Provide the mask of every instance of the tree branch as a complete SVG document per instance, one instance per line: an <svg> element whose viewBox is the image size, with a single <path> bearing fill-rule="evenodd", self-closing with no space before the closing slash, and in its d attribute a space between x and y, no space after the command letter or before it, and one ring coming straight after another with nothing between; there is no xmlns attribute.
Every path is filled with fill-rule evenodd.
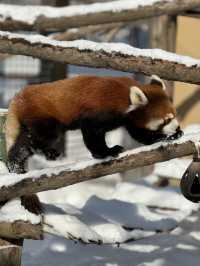
<svg viewBox="0 0 200 266"><path fill-rule="evenodd" d="M200 6L200 0L152 0L148 2L124 0L122 1L116 1L105 3L97 3L86 5L64 7L62 8L39 6L30 6L0 5L0 30L34 30L43 32L46 31L61 31L69 28L109 23L114 22L124 22L159 16L163 14L177 14L187 10L195 8ZM24 15L28 13L28 16Z"/></svg>
<svg viewBox="0 0 200 266"><path fill-rule="evenodd" d="M196 60L192 58L175 54L157 49L141 49L132 47L126 44L118 43L99 43L82 40L68 42L56 41L41 35L25 35L1 32L0 33L0 52L12 54L18 54L36 57L49 60L71 64L101 68L108 68L130 72L141 72L148 75L156 74L162 78L170 80L174 80L192 83L196 84L200 84L200 60Z"/></svg>
<svg viewBox="0 0 200 266"><path fill-rule="evenodd" d="M83 162L71 167L67 165L58 167L34 171L23 175L11 174L5 176L1 176L0 183L0 201L6 200L24 195L31 194L43 191L56 189L103 176L126 171L139 167L175 158L194 154L196 150L194 142L200 141L200 132L192 135L188 135L182 138L181 140L173 142L159 143L134 150L128 153L122 153L118 158L102 161L96 160L98 161L91 160L88 162Z"/></svg>

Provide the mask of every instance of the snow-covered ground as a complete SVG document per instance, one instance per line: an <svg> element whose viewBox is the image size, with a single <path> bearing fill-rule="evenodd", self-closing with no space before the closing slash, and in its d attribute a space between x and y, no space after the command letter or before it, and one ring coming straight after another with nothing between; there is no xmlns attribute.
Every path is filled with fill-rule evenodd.
<svg viewBox="0 0 200 266"><path fill-rule="evenodd" d="M73 266L149 266L199 266L200 256L199 252L200 244L200 232L199 213L195 213L179 224L179 227L170 234L164 233L152 236L151 237L136 241L119 245L104 245L100 246L92 245L85 245L53 236L49 236L43 241L25 241L22 266L56 266L54 265L64 266L68 265Z"/></svg>
<svg viewBox="0 0 200 266"><path fill-rule="evenodd" d="M73 266L158 266L189 266L199 266L200 256L199 252L200 240L199 205L187 201L180 193L179 189L167 187L159 188L154 185L158 175L170 176L173 172L173 177L180 178L191 160L175 160L157 165L153 173L134 182L125 180L118 174L78 184L58 190L40 193L40 198L46 205L46 217L59 225L56 233L63 233L66 238L46 234L44 241L34 241L26 240L24 244L22 266L64 266L68 265ZM88 155L84 147L75 145L69 140L68 158L83 160ZM92 244L84 244L78 241L65 239L70 238L81 238L84 242L88 240L107 243L102 245ZM80 134L75 135L76 142L80 142ZM56 206L52 209L51 202ZM194 130L194 126L188 130ZM56 212L61 214L56 216Z"/></svg>

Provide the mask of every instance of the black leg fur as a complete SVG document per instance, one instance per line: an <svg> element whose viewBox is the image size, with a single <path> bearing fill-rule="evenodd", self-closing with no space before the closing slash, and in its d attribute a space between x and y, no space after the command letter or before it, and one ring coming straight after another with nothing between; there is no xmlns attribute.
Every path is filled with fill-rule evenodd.
<svg viewBox="0 0 200 266"><path fill-rule="evenodd" d="M15 143L11 148L8 153L8 163L7 161L9 171L11 172L20 173L25 173L26 171L26 165L28 157L32 155L30 138L29 137L28 131L23 127L21 127L20 132L17 138Z"/></svg>
<svg viewBox="0 0 200 266"><path fill-rule="evenodd" d="M60 123L52 119L47 119L49 120L42 121L38 121L31 126L30 131L32 135L32 146L34 150L39 151L43 153L47 159L54 160L61 156L63 157L65 154L65 127Z"/></svg>
<svg viewBox="0 0 200 266"><path fill-rule="evenodd" d="M32 155L31 148L31 144L29 136L27 131L25 128L21 128L21 130L17 139L14 145L10 150L8 154L8 162L7 160L8 167L10 172L19 173L17 174L25 173L26 171L26 163L29 156ZM25 195L21 197L21 202L24 207L31 212L37 214L37 215L42 213L42 206L37 195L31 194L33 195Z"/></svg>
<svg viewBox="0 0 200 266"><path fill-rule="evenodd" d="M108 156L111 156L116 157L123 149L124 148L118 145L117 145L113 147L109 148L106 143L105 139L105 135L107 130L107 123L105 127L105 125L103 121L99 122L99 120L97 123L96 119L84 119L81 123L81 129L83 137L84 142L86 146L89 150L94 158L104 158Z"/></svg>

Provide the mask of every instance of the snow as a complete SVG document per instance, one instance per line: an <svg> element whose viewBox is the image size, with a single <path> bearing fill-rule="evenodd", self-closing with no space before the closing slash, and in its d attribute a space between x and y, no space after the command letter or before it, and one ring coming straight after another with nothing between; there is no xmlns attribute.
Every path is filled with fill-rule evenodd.
<svg viewBox="0 0 200 266"><path fill-rule="evenodd" d="M53 233L59 235L60 231L68 239L70 234L73 239L79 238L87 243L89 239L93 239L100 240L108 245L85 245L72 241L68 241L62 237L50 236L45 235L45 240L36 242L27 240L24 245L22 263L23 266L56 266L54 265L65 266L67 264L74 266L93 266L114 265L139 266L143 265L174 266L180 265L187 266L191 264L195 266L199 265L199 245L200 233L199 214L197 211L198 206L184 199L178 191L169 187L165 188L157 188L147 182L152 177L147 177L137 183L125 183L117 179L116 184L113 183L114 177L101 178L103 179L83 183L75 185L70 188L65 188L59 191L46 192L40 193L40 198L50 203L44 205L46 210L45 216L49 214L53 217L48 217L51 229L51 221L56 228ZM176 208L178 210L170 211L159 210L153 211L146 206L156 203L157 206ZM138 225L143 226L143 230L127 230L123 228L124 224L132 225L131 227ZM158 228L165 231L159 235L150 230L154 230ZM57 217L53 213L63 213L57 218L64 221L58 220L58 227L56 221ZM77 194L82 200L82 206L76 200ZM83 191L89 194L88 197L84 197ZM170 233L166 231L174 228L179 226ZM52 202L58 209L53 208L51 204ZM120 246L113 243L121 243ZM122 189L124 184L126 190ZM151 190L144 190L145 187ZM119 200L119 193L121 197Z"/></svg>
<svg viewBox="0 0 200 266"><path fill-rule="evenodd" d="M11 223L19 220L27 222L29 222L32 224L39 224L41 221L41 217L30 212L25 209L24 206L21 205L21 200L18 198L14 199L13 199L4 204L0 209L0 223L3 222L9 222ZM5 164L1 160L0 163L0 174L3 174L8 173L8 170Z"/></svg>
<svg viewBox="0 0 200 266"><path fill-rule="evenodd" d="M88 15L96 13L105 12L118 12L132 10L145 6L149 6L162 1L163 0L133 0L135 1L129 0L117 0L119 1L114 1L106 3L96 3L88 5L81 5L66 7L59 8L46 6L22 6L14 5L0 4L0 20L3 21L7 19L11 19L23 22L32 25L39 17L44 16L50 18L70 17L77 16ZM170 2L173 0L166 0L162 2Z"/></svg>
<svg viewBox="0 0 200 266"><path fill-rule="evenodd" d="M96 213L92 210L91 212L86 209L85 208L81 210L69 204L56 204L52 205L48 204L44 204L45 209L44 224L45 222L44 231L46 232L60 236L63 236L69 239L80 240L85 243L102 243L107 244L118 243L122 243L128 240L133 239L138 239L151 236L156 233L155 232L140 230L125 230L122 225L104 219L101 215Z"/></svg>
<svg viewBox="0 0 200 266"><path fill-rule="evenodd" d="M121 43L99 43L91 41L84 40L66 41L60 41L52 40L51 38L36 34L34 35L17 34L8 32L0 31L0 37L5 37L11 40L14 39L25 40L31 44L36 44L41 43L45 45L51 46L55 46L63 48L74 48L83 51L103 52L107 54L115 54L124 56L145 57L149 57L153 59L162 60L170 62L184 65L188 67L200 67L200 60L187 56L180 55L172 53L159 49L142 49L133 47L127 44Z"/></svg>
<svg viewBox="0 0 200 266"><path fill-rule="evenodd" d="M0 223L3 222L11 222L11 223L19 220L27 222L29 222L32 224L39 224L41 221L41 217L30 212L25 209L21 204L21 200L19 198L8 201L0 210Z"/></svg>

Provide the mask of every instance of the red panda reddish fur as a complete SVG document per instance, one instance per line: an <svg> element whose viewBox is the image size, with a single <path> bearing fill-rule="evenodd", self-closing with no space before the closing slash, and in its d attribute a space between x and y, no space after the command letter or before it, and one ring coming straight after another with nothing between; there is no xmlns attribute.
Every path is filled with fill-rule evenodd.
<svg viewBox="0 0 200 266"><path fill-rule="evenodd" d="M77 119L82 115L92 114L104 112L115 112L124 113L128 108L130 104L129 94L130 96L130 87L139 84L130 78L122 77L117 78L111 77L80 76L69 79L61 80L55 82L28 86L23 90L14 98L13 103L15 106L16 113L19 121L27 121L27 124L36 119L54 118L64 124L70 124L73 120Z"/></svg>

